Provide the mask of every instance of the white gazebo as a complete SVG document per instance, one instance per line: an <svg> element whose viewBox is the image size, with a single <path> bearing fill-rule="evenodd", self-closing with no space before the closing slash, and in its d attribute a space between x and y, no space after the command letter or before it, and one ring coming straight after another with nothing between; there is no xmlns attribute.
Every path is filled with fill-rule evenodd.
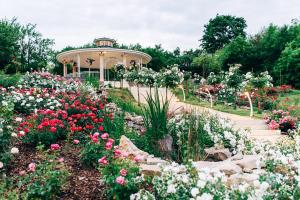
<svg viewBox="0 0 300 200"><path fill-rule="evenodd" d="M58 54L56 58L59 62L63 64L63 73L64 77L70 76L74 78L76 77L81 78L85 75L91 76L99 73L100 82L104 82L104 81L109 79L109 69L113 68L115 65L122 64L126 68L134 64L135 65L140 67L150 62L151 56L145 53L139 51L124 49L114 48L113 45L115 42L115 40L108 38L100 38L93 40L97 47L95 48L85 48L67 51ZM68 70L66 65L69 63L72 67L72 73L68 75Z"/></svg>

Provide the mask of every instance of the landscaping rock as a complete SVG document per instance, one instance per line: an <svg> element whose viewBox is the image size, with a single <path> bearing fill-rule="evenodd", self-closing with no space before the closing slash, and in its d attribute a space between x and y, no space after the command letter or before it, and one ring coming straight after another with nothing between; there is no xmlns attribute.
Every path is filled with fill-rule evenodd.
<svg viewBox="0 0 300 200"><path fill-rule="evenodd" d="M148 157L146 163L149 165L163 164L167 164L168 162L159 158L153 157Z"/></svg>
<svg viewBox="0 0 300 200"><path fill-rule="evenodd" d="M159 176L161 173L161 168L157 165L150 165L146 164L142 164L138 167L140 167L141 173L147 176L157 176L155 175Z"/></svg>
<svg viewBox="0 0 300 200"><path fill-rule="evenodd" d="M123 135L122 135L120 139L119 147L121 151L123 151L127 152L129 156L134 157L139 156L141 159L141 161L146 161L146 160L149 155L148 153L143 151L139 149L132 143L130 139Z"/></svg>
<svg viewBox="0 0 300 200"><path fill-rule="evenodd" d="M253 174L244 173L240 174L234 174L229 177L227 181L228 184L231 185L240 185L242 183L248 183L248 184L253 186L253 182L259 179L259 175L257 174Z"/></svg>
<svg viewBox="0 0 300 200"><path fill-rule="evenodd" d="M227 160L227 161L214 162L206 161L201 161L193 162L193 166L198 169L205 168L213 169L217 169L229 176L230 175L243 172L242 171L242 168L237 165L236 164L232 162Z"/></svg>
<svg viewBox="0 0 300 200"><path fill-rule="evenodd" d="M172 147L173 143L173 139L172 136L168 135L167 135L162 139L158 140L159 147L162 152L172 152L173 148Z"/></svg>
<svg viewBox="0 0 300 200"><path fill-rule="evenodd" d="M232 154L231 153L229 150L230 149L222 148L221 149L217 147L210 147L212 148L205 149L205 151L209 158L211 158L217 161L222 161L227 159L231 157Z"/></svg>
<svg viewBox="0 0 300 200"><path fill-rule="evenodd" d="M238 153L235 155L231 157L231 159L232 161L239 160L243 159L244 155L243 154L239 152L240 153Z"/></svg>
<svg viewBox="0 0 300 200"><path fill-rule="evenodd" d="M233 161L233 162L241 167L245 172L249 172L250 170L257 169L261 167L265 167L264 166L260 166L258 165L262 162L260 162L260 156L258 155L244 155L242 159L240 160Z"/></svg>
<svg viewBox="0 0 300 200"><path fill-rule="evenodd" d="M141 116L134 116L136 117L132 117L131 120L134 124L141 125L145 124L144 123L143 117Z"/></svg>

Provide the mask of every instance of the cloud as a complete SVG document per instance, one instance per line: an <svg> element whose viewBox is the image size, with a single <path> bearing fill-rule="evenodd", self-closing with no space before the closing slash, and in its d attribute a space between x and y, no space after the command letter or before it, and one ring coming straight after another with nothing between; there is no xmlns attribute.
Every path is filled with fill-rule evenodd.
<svg viewBox="0 0 300 200"><path fill-rule="evenodd" d="M160 43L164 48L173 49L178 46L182 49L197 48L199 45L199 40L203 33L203 27L209 20L217 14L229 14L244 17L248 23L247 33L253 34L259 31L265 26L272 22L279 25L290 23L291 19L299 18L300 0L291 0L287 1L281 0L186 0L89 0L26 0L0 0L0 9L1 17L5 17L10 18L16 15L21 23L36 23L39 31L46 37L55 39L55 48L60 49L68 45L78 46L93 41L94 38L103 36L115 38L118 42L127 44L134 43L139 43L146 46L153 46Z"/></svg>

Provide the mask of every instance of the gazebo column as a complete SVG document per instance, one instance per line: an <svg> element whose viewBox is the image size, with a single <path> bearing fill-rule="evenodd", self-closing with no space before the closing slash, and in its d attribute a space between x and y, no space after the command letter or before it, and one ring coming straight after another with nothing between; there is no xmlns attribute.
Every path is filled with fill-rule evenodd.
<svg viewBox="0 0 300 200"><path fill-rule="evenodd" d="M76 76L76 68L73 64L72 71L72 77L75 78Z"/></svg>
<svg viewBox="0 0 300 200"><path fill-rule="evenodd" d="M140 70L142 67L142 58L141 57L139 62L140 64Z"/></svg>
<svg viewBox="0 0 300 200"><path fill-rule="evenodd" d="M63 64L63 76L66 77L67 75L67 69L65 61Z"/></svg>
<svg viewBox="0 0 300 200"><path fill-rule="evenodd" d="M104 56L102 52L100 55L99 53L99 69L100 71L99 70L100 76L100 82L104 82Z"/></svg>
<svg viewBox="0 0 300 200"><path fill-rule="evenodd" d="M77 69L79 79L80 77L80 55L78 52L77 57L77 63L78 71Z"/></svg>

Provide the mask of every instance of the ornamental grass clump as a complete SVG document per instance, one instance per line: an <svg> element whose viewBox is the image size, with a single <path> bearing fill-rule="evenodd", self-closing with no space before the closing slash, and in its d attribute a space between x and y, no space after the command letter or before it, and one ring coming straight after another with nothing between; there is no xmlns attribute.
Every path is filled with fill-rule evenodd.
<svg viewBox="0 0 300 200"><path fill-rule="evenodd" d="M157 145L158 141L159 140L164 138L168 133L167 125L168 121L168 117L169 101L167 100L160 99L157 88L154 94L154 98L153 96L148 94L146 98L147 104L148 105L143 108L143 117L146 130L146 136L148 140L151 144L153 148Z"/></svg>

